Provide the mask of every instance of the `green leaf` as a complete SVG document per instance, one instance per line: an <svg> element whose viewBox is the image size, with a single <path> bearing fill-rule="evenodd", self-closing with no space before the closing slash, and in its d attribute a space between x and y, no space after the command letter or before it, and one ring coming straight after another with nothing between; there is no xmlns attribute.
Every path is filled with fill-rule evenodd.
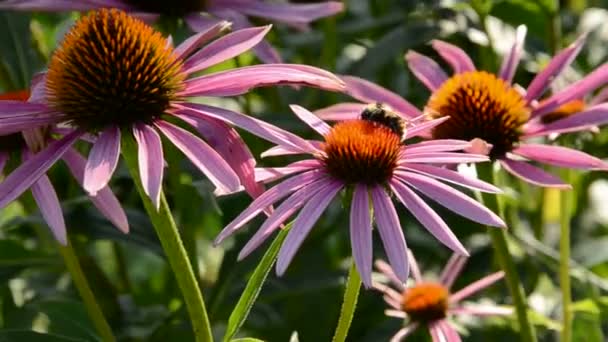
<svg viewBox="0 0 608 342"><path fill-rule="evenodd" d="M572 339L574 341L599 342L605 341L602 330L602 326L600 309L594 301L590 299L583 300L573 303L572 308L574 312L573 328L572 330L573 334Z"/></svg>
<svg viewBox="0 0 608 342"><path fill-rule="evenodd" d="M356 308L361 286L361 280L359 274L353 261L349 271L349 274L344 294L344 298L337 327L332 342L345 342Z"/></svg>
<svg viewBox="0 0 608 342"><path fill-rule="evenodd" d="M21 342L25 341L32 342L84 342L87 340L73 338L65 336L53 334L47 334L26 330L0 330L0 342Z"/></svg>
<svg viewBox="0 0 608 342"><path fill-rule="evenodd" d="M251 276L237 304L229 317L226 333L224 337L224 341L229 341L238 331L245 321L260 292L265 281L277 257L280 248L292 224L292 222L280 231L280 232L266 252Z"/></svg>

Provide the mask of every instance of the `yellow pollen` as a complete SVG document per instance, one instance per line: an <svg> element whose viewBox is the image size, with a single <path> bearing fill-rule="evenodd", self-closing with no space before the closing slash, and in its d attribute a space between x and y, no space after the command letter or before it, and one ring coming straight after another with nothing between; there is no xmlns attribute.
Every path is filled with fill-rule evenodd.
<svg viewBox="0 0 608 342"><path fill-rule="evenodd" d="M541 121L546 124L556 121L560 119L565 118L573 114L579 113L585 109L586 105L584 101L580 99L576 99L566 103L554 110L554 111L544 115L541 117Z"/></svg>
<svg viewBox="0 0 608 342"><path fill-rule="evenodd" d="M396 166L401 146L401 137L384 125L376 122L359 119L337 123L325 137L323 148L325 154L322 159L329 173L336 178L348 184L360 183L369 184L381 184L389 180Z"/></svg>
<svg viewBox="0 0 608 342"><path fill-rule="evenodd" d="M427 322L445 318L447 314L449 293L446 287L438 283L427 282L429 283L419 283L412 287L405 289L402 295L402 310L414 321L420 321Z"/></svg>
<svg viewBox="0 0 608 342"><path fill-rule="evenodd" d="M163 114L173 100L177 98L176 93L183 88L184 76L181 72L181 61L177 60L166 39L143 22L121 11L113 9L101 9L82 17L66 35L64 40L54 54L49 65L46 87L48 101L51 106L65 114L72 123L81 128L96 131L111 125L129 125L135 122L149 122Z"/></svg>
<svg viewBox="0 0 608 342"><path fill-rule="evenodd" d="M473 71L454 75L433 93L424 110L433 118L450 116L449 120L433 129L432 134L435 139L454 139L471 140L475 138L479 138L493 145L490 157L500 157L511 150L518 142L522 132L522 126L529 120L530 110L521 94L507 83L494 75L483 71Z"/></svg>

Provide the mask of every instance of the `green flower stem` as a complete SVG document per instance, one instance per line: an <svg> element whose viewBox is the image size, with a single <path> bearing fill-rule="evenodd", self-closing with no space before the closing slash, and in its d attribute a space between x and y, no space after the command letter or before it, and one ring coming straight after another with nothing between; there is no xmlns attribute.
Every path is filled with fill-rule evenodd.
<svg viewBox="0 0 608 342"><path fill-rule="evenodd" d="M64 260L65 264L80 295L83 300L86 309L89 316L93 322L95 328L104 342L115 341L116 340L109 325L106 320L100 307L96 300L95 296L91 289L80 265L77 256L68 238L68 242L66 246L59 245L58 249Z"/></svg>
<svg viewBox="0 0 608 342"><path fill-rule="evenodd" d="M572 307L570 269L570 225L573 191L561 191L560 194L560 243L560 263L559 272L560 284L562 295L562 321L561 342L570 342L572 338ZM569 170L565 170L565 181L569 182L570 174Z"/></svg>
<svg viewBox="0 0 608 342"><path fill-rule="evenodd" d="M361 286L361 279L353 260L352 264L350 268L344 294L344 298L337 327L332 342L345 342L355 311Z"/></svg>
<svg viewBox="0 0 608 342"><path fill-rule="evenodd" d="M525 292L521 282L514 262L509 251L506 229L488 228L495 254L501 268L505 273L505 279L513 301L519 323L521 337L520 341L525 342L532 342L537 341L535 330L529 318ZM477 164L477 170L479 178L485 181L492 183L496 178L493 173L493 163ZM504 217L496 195L483 193L482 196L483 203L490 209Z"/></svg>
<svg viewBox="0 0 608 342"><path fill-rule="evenodd" d="M133 137L129 134L125 133L122 140L122 153L142 201L150 219L157 233L183 296L192 324L196 341L203 342L213 341L211 329L204 301L197 281L187 254L163 192L161 190L161 202L158 212L149 197L145 193L141 184L138 166L136 145Z"/></svg>

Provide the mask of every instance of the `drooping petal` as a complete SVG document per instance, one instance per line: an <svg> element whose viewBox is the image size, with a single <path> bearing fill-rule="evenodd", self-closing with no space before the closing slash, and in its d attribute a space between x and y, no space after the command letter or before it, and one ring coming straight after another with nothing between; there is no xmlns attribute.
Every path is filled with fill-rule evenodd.
<svg viewBox="0 0 608 342"><path fill-rule="evenodd" d="M339 121L352 120L360 117L361 114L367 105L359 103L340 103L328 107L317 110L314 113L321 119L327 121Z"/></svg>
<svg viewBox="0 0 608 342"><path fill-rule="evenodd" d="M383 87L361 78L353 76L340 76L346 85L346 93L358 100L368 104L373 103L381 103L389 106L399 114L406 118L413 118L423 114L420 111L420 110L400 96ZM356 113L360 114L361 110Z"/></svg>
<svg viewBox="0 0 608 342"><path fill-rule="evenodd" d="M308 159L304 160L301 160L290 164L284 167L268 168L255 168L255 179L260 182L271 182L292 174L312 169L321 168L322 164L319 160L315 159Z"/></svg>
<svg viewBox="0 0 608 342"><path fill-rule="evenodd" d="M264 190L263 185L256 180L254 171L256 162L251 152L236 130L224 122L210 117L203 118L191 116L186 116L182 115L180 118L196 128L199 133L204 137L209 144L231 167L238 176L242 185L249 195L255 198L261 194ZM219 189L217 189L216 195L220 195ZM226 192L222 192L221 194L228 194Z"/></svg>
<svg viewBox="0 0 608 342"><path fill-rule="evenodd" d="M342 182L334 181L326 182L326 187L318 191L304 206L296 218L292 227L285 239L278 254L276 267L277 275L281 276L284 273L295 254L314 225L320 216L343 186Z"/></svg>
<svg viewBox="0 0 608 342"><path fill-rule="evenodd" d="M556 133L562 133L582 131L594 126L600 126L608 123L608 103L602 103L586 109L580 112L552 122L547 124L541 124L537 125L532 129L525 131L525 137L541 136Z"/></svg>
<svg viewBox="0 0 608 342"><path fill-rule="evenodd" d="M223 21L221 18L217 18L212 16L205 13L199 13L193 12L185 15L183 18L185 22L192 31L197 32L203 32L208 30L217 24Z"/></svg>
<svg viewBox="0 0 608 342"><path fill-rule="evenodd" d="M483 181L463 175L455 171L440 167L430 165L418 164L412 164L403 169L417 172L433 178L439 179L458 185L475 190L491 193L502 193L501 189Z"/></svg>
<svg viewBox="0 0 608 342"><path fill-rule="evenodd" d="M164 167L164 157L161 139L158 133L151 127L145 124L140 123L133 126L133 134L137 142L138 148L138 163L141 181L144 191L158 210L160 205L160 198Z"/></svg>
<svg viewBox="0 0 608 342"><path fill-rule="evenodd" d="M439 140L432 140L420 142L415 144L407 145L404 155L414 155L417 153L436 152L440 152L457 151L466 149L471 147L471 142L462 140L444 139Z"/></svg>
<svg viewBox="0 0 608 342"><path fill-rule="evenodd" d="M129 233L129 226L127 217L119 201L108 186L106 186L97 192L95 196L88 195L90 200L107 219L124 233ZM63 159L71 173L80 185L83 186L84 172L86 162L85 158L73 149L69 149L63 156Z"/></svg>
<svg viewBox="0 0 608 342"><path fill-rule="evenodd" d="M399 200L416 218L422 225L426 229L436 238L442 243L455 252L464 255L468 255L467 251L441 217L413 191L404 184L398 181L394 180L390 182L391 188Z"/></svg>
<svg viewBox="0 0 608 342"><path fill-rule="evenodd" d="M463 300L476 293L486 288L491 285L504 278L504 272L500 271L484 277L472 283L460 290L452 294L449 299L451 303L456 303Z"/></svg>
<svg viewBox="0 0 608 342"><path fill-rule="evenodd" d="M560 167L584 169L596 169L600 168L604 169L608 169L608 165L600 159L580 151L560 146L526 143L528 144L521 144L511 152L514 154L525 157L525 158L543 163Z"/></svg>
<svg viewBox="0 0 608 342"><path fill-rule="evenodd" d="M295 114L304 122L314 130L321 135L324 136L330 132L331 127L323 121L318 117L306 109L300 106L296 105L290 105L290 107Z"/></svg>
<svg viewBox="0 0 608 342"><path fill-rule="evenodd" d="M451 117L447 116L444 117L425 122L417 125L411 128L408 128L406 132L406 136L408 139L417 136L421 135L426 133L431 129L446 121Z"/></svg>
<svg viewBox="0 0 608 342"><path fill-rule="evenodd" d="M438 324L438 321L435 321L428 324L428 326L429 332L431 336L432 342L448 342L445 334L440 324Z"/></svg>
<svg viewBox="0 0 608 342"><path fill-rule="evenodd" d="M317 180L325 174L321 171L317 170L313 170L292 177L276 185L265 192L257 198L229 224L221 232L214 241L214 244L217 245L260 213L266 208L304 186Z"/></svg>
<svg viewBox="0 0 608 342"><path fill-rule="evenodd" d="M476 70L475 66L473 62L467 54L463 50L456 46L439 40L432 40L432 46L439 54L453 69L455 73L460 73L472 71Z"/></svg>
<svg viewBox="0 0 608 342"><path fill-rule="evenodd" d="M500 161L501 166L505 168L505 170L527 182L536 185L544 187L553 187L563 189L572 189L571 185L565 183L557 177L545 171L526 162L506 158Z"/></svg>
<svg viewBox="0 0 608 342"><path fill-rule="evenodd" d="M485 316L507 316L511 315L515 312L512 307L508 307L492 305L470 305L470 304L463 307L454 307L449 309L449 313L455 315L462 315Z"/></svg>
<svg viewBox="0 0 608 342"><path fill-rule="evenodd" d="M417 261L414 255L411 250L411 249L408 248L408 258L410 266L410 272L415 282L419 282L423 281L421 272Z"/></svg>
<svg viewBox="0 0 608 342"><path fill-rule="evenodd" d="M63 117L60 114L52 112L45 112L47 113L25 114L17 114L13 116L0 117L0 135L6 135L20 132L26 130L36 128L42 126L53 125L61 121Z"/></svg>
<svg viewBox="0 0 608 342"><path fill-rule="evenodd" d="M532 117L538 117L548 113L573 100L579 99L592 92L596 89L608 83L608 62L598 68L582 79L574 83L557 93L553 95L548 99L540 104L532 113Z"/></svg>
<svg viewBox="0 0 608 342"><path fill-rule="evenodd" d="M405 56L406 61L411 71L429 90L434 91L440 87L448 78L448 77L438 64L428 57L425 56L413 51L409 51Z"/></svg>
<svg viewBox="0 0 608 342"><path fill-rule="evenodd" d="M405 282L408 276L409 270L409 263L407 257L407 247L401 226L395 208L388 195L383 188L379 186L371 187L371 193L375 219L387 257L394 272L401 282Z"/></svg>
<svg viewBox="0 0 608 342"><path fill-rule="evenodd" d="M407 336L408 336L418 328L419 324L417 323L411 323L406 326L402 328L391 338L390 342L399 342L404 341Z"/></svg>
<svg viewBox="0 0 608 342"><path fill-rule="evenodd" d="M400 280L394 272L392 268L389 264L384 261L379 259L374 262L374 266L387 277L390 282L397 290L402 292L405 289L404 282ZM383 291L391 287L385 287ZM410 255L408 252L408 256ZM399 298L399 296L396 297Z"/></svg>
<svg viewBox="0 0 608 342"><path fill-rule="evenodd" d="M190 37L183 42L174 49L174 53L177 60L184 60L203 44L207 42L218 35L223 31L227 30L231 27L229 22L220 20L221 21L214 21L209 27Z"/></svg>
<svg viewBox="0 0 608 342"><path fill-rule="evenodd" d="M66 229L61 207L56 193L47 176L43 174L39 179L32 184L31 188L32 194L44 219L51 229L55 238L63 245L67 245Z"/></svg>
<svg viewBox="0 0 608 342"><path fill-rule="evenodd" d="M482 224L499 227L505 227L504 221L497 215L483 205L464 194L442 183L424 175L400 171L396 171L397 177L422 193L448 209L464 217Z"/></svg>
<svg viewBox="0 0 608 342"><path fill-rule="evenodd" d="M271 28L271 24L266 26L242 29L231 33L216 40L206 46L191 56L184 64L183 68L184 72L188 74L203 70L207 68L239 55L250 49L261 41Z"/></svg>
<svg viewBox="0 0 608 342"><path fill-rule="evenodd" d="M226 122L246 130L258 136L278 145L287 145L306 152L315 152L317 149L305 140L294 134L262 121L243 114L220 108L201 104L189 103L182 103L178 106L183 108L175 112L181 117L179 114L205 119L209 117Z"/></svg>
<svg viewBox="0 0 608 342"><path fill-rule="evenodd" d="M239 179L232 169L224 159L206 143L191 133L179 127L164 121L159 120L154 123L157 128L179 149L181 150L192 163L204 173L215 186L223 191L233 191L238 189L240 184Z"/></svg>
<svg viewBox="0 0 608 342"><path fill-rule="evenodd" d="M79 137L82 133L78 131L74 131L61 139L50 143L47 148L29 158L25 161L10 174L0 184L0 208L2 208L20 196L25 191L29 188L60 158Z"/></svg>
<svg viewBox="0 0 608 342"><path fill-rule="evenodd" d="M321 179L299 189L289 197L276 208L260 228L256 232L239 253L238 260L241 260L247 256L269 237L280 225L304 205L315 194L320 190L326 188L330 181L326 179Z"/></svg>
<svg viewBox="0 0 608 342"><path fill-rule="evenodd" d="M355 188L352 201L350 215L350 233L352 253L358 271L366 288L372 288L372 225L369 202L369 196L367 186L359 183Z"/></svg>
<svg viewBox="0 0 608 342"><path fill-rule="evenodd" d="M499 77L509 83L511 83L516 71L518 65L520 61L522 56L525 39L527 32L527 27L524 25L519 25L516 30L515 40L510 50L504 57L499 73Z"/></svg>
<svg viewBox="0 0 608 342"><path fill-rule="evenodd" d="M461 342L461 339L459 335L456 331L449 323L446 319L443 319L438 322L438 324L441 328L445 336L446 340L446 342Z"/></svg>
<svg viewBox="0 0 608 342"><path fill-rule="evenodd" d="M230 8L250 16L254 16L281 22L288 24L306 24L321 18L331 16L342 11L344 7L343 3L338 1L334 1L306 4L294 4L270 2L253 1L244 1L231 5L230 2L222 3L219 6Z"/></svg>
<svg viewBox="0 0 608 342"><path fill-rule="evenodd" d="M11 10L44 11L50 11L54 12L59 11L84 11L93 10L102 7L110 7L128 10L134 9L133 7L128 5L126 2L118 0L104 0L103 2L92 0L7 0L0 3L0 9Z"/></svg>
<svg viewBox="0 0 608 342"><path fill-rule="evenodd" d="M304 154L308 152L304 152L300 149L298 149L288 146L283 146L277 145L279 146L274 146L263 152L259 155L263 158L265 158L273 156L280 156L291 155Z"/></svg>
<svg viewBox="0 0 608 342"><path fill-rule="evenodd" d="M83 187L89 194L94 195L101 189L107 185L113 174L118 163L120 152L120 146L121 134L119 126L113 126L103 131L98 137L90 152L85 166Z"/></svg>
<svg viewBox="0 0 608 342"><path fill-rule="evenodd" d="M244 94L255 88L276 85L302 85L319 88L331 91L344 91L344 85L342 81L334 75L321 69L305 65L289 64L263 64L232 69L198 77L189 79L185 83L185 89L177 95L182 96L192 97L201 96L234 96Z"/></svg>
<svg viewBox="0 0 608 342"><path fill-rule="evenodd" d="M398 161L399 164L422 163L432 163L436 164L451 163L469 163L489 161L488 157L484 155L462 153L452 152L427 152L423 153L418 153L411 156L404 157Z"/></svg>
<svg viewBox="0 0 608 342"><path fill-rule="evenodd" d="M445 286L449 290L455 281L462 271L468 259L466 256L461 255L454 252L444 267L439 277L439 283Z"/></svg>
<svg viewBox="0 0 608 342"><path fill-rule="evenodd" d="M538 73L527 88L525 99L529 102L539 98L549 86L554 79L569 66L579 53L586 39L586 35L582 35L574 42L569 46L558 53L541 72Z"/></svg>

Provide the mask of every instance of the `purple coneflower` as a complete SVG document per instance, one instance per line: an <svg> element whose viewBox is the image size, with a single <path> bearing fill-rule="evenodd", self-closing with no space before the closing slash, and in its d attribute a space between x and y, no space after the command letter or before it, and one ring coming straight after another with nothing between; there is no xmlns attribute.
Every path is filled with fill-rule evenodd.
<svg viewBox="0 0 608 342"><path fill-rule="evenodd" d="M277 273L282 275L304 239L335 196L343 189L353 189L350 213L350 235L355 263L365 285L371 287L372 249L372 223L375 221L387 255L400 280L406 280L408 272L406 245L395 207L390 199L393 194L423 225L436 238L455 252L466 255L465 249L444 221L416 192L421 193L456 213L475 221L492 226L504 226L503 221L496 215L472 199L439 180L486 192L500 192L496 187L480 181L464 177L456 172L434 165L486 161L487 156L452 152L469 147L469 142L454 140L436 140L407 145L402 143L404 137L414 137L443 122L445 118L419 124L406 120L383 107L374 105L365 110L358 119L341 122L332 127L304 108L297 106L291 107L297 116L323 137L324 141L308 141L292 135L264 155L297 154L310 154L312 158L296 162L284 168L263 169L256 179L267 181L288 177L261 195L223 230L214 242L219 243L274 203L286 198L271 214L239 254L239 258L243 258L256 248L285 221L299 209L298 214L278 254Z"/></svg>
<svg viewBox="0 0 608 342"><path fill-rule="evenodd" d="M417 329L423 326L427 328L434 342L458 342L462 339L450 323L449 318L464 315L482 316L493 315L512 315L512 310L508 308L485 304L463 305L462 301L500 280L504 277L504 272L498 272L487 276L470 284L458 291L451 293L451 287L461 272L468 258L456 254L452 256L444 268L437 281L430 281L423 279L417 263L412 254L408 251L411 270L414 280L413 285L407 286L396 276L396 272L386 262L379 260L374 263L376 267L387 279L392 286L374 282L374 288L384 293L384 299L391 308L384 311L386 315L406 320L407 324L392 337L391 342L401 341Z"/></svg>
<svg viewBox="0 0 608 342"><path fill-rule="evenodd" d="M191 97L206 96L231 96L243 94L255 87L279 84L302 84L340 91L344 85L334 75L319 69L302 65L270 64L245 67L190 78L192 74L234 57L258 43L271 27L263 27L240 30L219 38L197 51L200 46L215 36L226 26L224 22L191 37L174 50L163 36L141 21L118 10L101 9L82 17L69 32L53 56L42 84L44 91L39 101L30 103L7 101L0 101L0 134L10 134L42 125L66 124L74 129L22 164L0 184L0 208L12 201L35 182L81 137L93 135L95 139L84 170L83 185L86 191L93 195L105 187L114 172L120 154L121 134L133 134L138 143L139 165L144 190L158 208L164 163L159 131L180 150L222 191L239 188L240 176L245 187L253 182L253 160L235 131L225 123L234 124L272 141L275 136L284 133L273 130L272 126L242 114L214 107L190 103ZM216 142L213 148L190 132L166 120L170 117L180 117ZM177 110L191 107L188 115L171 115Z"/></svg>
<svg viewBox="0 0 608 342"><path fill-rule="evenodd" d="M11 158L19 158L25 160L29 159L33 153L43 148L52 141L50 127L41 127L0 137L0 174L4 169ZM58 197L48 177L43 172L29 187L42 216L50 228L55 238L64 245L67 243L65 222ZM129 228L126 216L119 202L110 189L106 186L100 189L94 197L89 194L89 198L105 217L123 232L128 232ZM72 174L81 185L83 180L85 160L77 151L70 149L64 154L63 159ZM26 90L6 93L0 95L0 100L7 101L26 102L30 97L30 92Z"/></svg>
<svg viewBox="0 0 608 342"><path fill-rule="evenodd" d="M62 0L58 1L40 0L7 0L0 4L0 9L34 10L41 11L84 11L102 8L116 8L131 12L143 18L153 20L162 15L167 15L181 17L193 31L198 32L206 31L210 27L223 19L231 21L236 30L253 26L247 17L255 17L292 26L300 29L305 28L310 23L321 18L332 16L342 11L344 6L340 1L330 1L307 4L291 4L287 2L278 2L259 0L184 0L176 1L140 0ZM262 61L269 63L276 63L281 61L280 56L268 42L264 41L253 48Z"/></svg>
<svg viewBox="0 0 608 342"><path fill-rule="evenodd" d="M477 70L471 60L463 50L446 42L433 41L432 46L456 73L450 77L431 59L412 51L406 54L406 59L412 72L432 93L424 111L430 118L448 117L452 118L430 131L430 138L472 140L478 152L487 152L493 160L498 160L504 169L527 182L542 186L564 188L571 187L555 176L531 164L531 161L562 167L585 169L605 169L608 165L599 159L582 152L564 147L548 145L536 142L527 142L532 138L560 133L580 131L608 122L608 103L603 103L607 94L600 94L588 102L590 106L577 106L577 102L608 81L608 65L603 65L581 80L572 84L542 101L538 101L556 77L574 60L585 40L584 35L555 56L544 70L537 74L526 90L520 89L512 80L523 51L523 46L526 30L522 25L517 31L516 40L510 52L505 56L499 75ZM378 102L386 103L407 117L420 116L420 111L398 95L372 83L352 76L344 76L348 94L365 103ZM340 120L351 118L353 111L365 105L355 103L342 103L316 112L323 119ZM558 115L560 110L568 111L571 115Z"/></svg>

